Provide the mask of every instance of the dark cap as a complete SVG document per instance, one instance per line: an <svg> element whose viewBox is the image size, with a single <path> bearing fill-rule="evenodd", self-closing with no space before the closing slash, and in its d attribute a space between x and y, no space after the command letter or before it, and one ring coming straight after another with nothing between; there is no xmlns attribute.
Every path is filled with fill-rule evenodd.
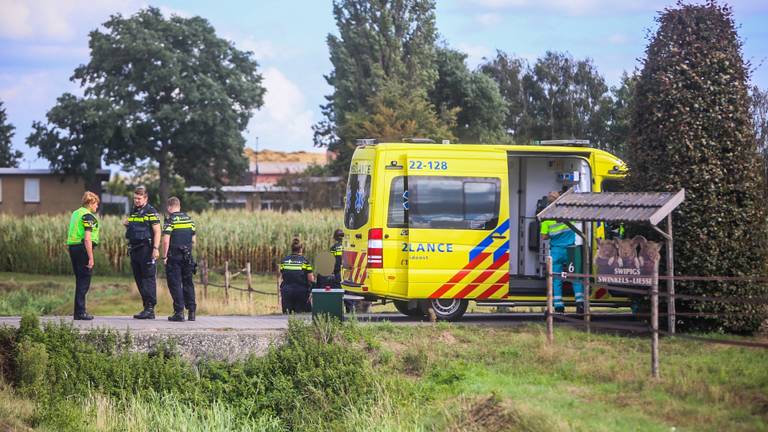
<svg viewBox="0 0 768 432"><path fill-rule="evenodd" d="M335 239L339 239L344 237L344 233L343 230L339 229L336 229L333 234L333 238Z"/></svg>

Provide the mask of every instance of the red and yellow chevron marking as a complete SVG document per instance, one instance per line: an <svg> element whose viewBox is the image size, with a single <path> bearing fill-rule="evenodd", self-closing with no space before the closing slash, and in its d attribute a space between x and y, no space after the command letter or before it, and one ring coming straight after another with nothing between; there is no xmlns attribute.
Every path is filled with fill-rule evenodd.
<svg viewBox="0 0 768 432"><path fill-rule="evenodd" d="M356 283L361 283L364 281L367 270L367 266L366 259L367 253L363 252L359 254L359 258L356 263L353 269L354 273L353 281Z"/></svg>
<svg viewBox="0 0 768 432"><path fill-rule="evenodd" d="M473 292L479 285L495 274L497 270L509 261L509 253L504 253L498 260L494 262L468 285L457 294L452 297L456 298L463 299Z"/></svg>
<svg viewBox="0 0 768 432"><path fill-rule="evenodd" d="M439 298L445 294L472 271L476 267L492 254L488 252L483 252L479 254L461 270L451 278L448 282L444 284L437 290L430 295L429 298Z"/></svg>
<svg viewBox="0 0 768 432"><path fill-rule="evenodd" d="M481 299L485 299L489 298L493 295L500 289L507 286L509 281L510 276L509 273L505 273L500 279L485 291L476 298Z"/></svg>

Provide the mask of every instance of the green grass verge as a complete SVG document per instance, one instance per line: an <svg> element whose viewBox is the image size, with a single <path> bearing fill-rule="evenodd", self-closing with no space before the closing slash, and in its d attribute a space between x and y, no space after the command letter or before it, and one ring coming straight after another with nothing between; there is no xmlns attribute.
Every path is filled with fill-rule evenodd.
<svg viewBox="0 0 768 432"><path fill-rule="evenodd" d="M122 353L119 340L102 333L85 337L96 342L91 349L75 340L66 328L50 327L41 332L25 329L29 341L5 352L17 352L26 367L0 365L15 387L0 387L0 426L46 430L168 430L174 425L186 430L514 431L608 431L625 430L768 431L768 358L764 350L700 344L675 338L661 340L661 380L650 379L648 339L582 333L575 330L557 329L555 346L547 346L541 325L506 328L452 325L399 326L388 324L334 326L324 323L316 326L293 323L284 344L262 358L230 363L186 364L163 349L152 355Z"/></svg>

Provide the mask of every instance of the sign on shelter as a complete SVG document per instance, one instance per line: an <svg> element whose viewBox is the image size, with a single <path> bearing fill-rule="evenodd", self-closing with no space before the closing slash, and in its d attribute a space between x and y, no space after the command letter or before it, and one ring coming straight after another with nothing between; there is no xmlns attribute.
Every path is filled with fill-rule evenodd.
<svg viewBox="0 0 768 432"><path fill-rule="evenodd" d="M637 236L631 239L615 239L611 240L599 239L597 254L594 259L594 263L597 268L597 282L610 285L651 286L654 267L659 263L661 243L649 241L642 236Z"/></svg>

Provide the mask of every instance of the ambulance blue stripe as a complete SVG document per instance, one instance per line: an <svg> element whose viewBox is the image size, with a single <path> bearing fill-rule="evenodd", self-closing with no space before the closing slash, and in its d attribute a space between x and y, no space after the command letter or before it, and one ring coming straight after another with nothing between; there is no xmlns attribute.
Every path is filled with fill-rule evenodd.
<svg viewBox="0 0 768 432"><path fill-rule="evenodd" d="M509 249L509 240L502 245L494 252L494 262L499 260Z"/></svg>
<svg viewBox="0 0 768 432"><path fill-rule="evenodd" d="M493 236L502 234L508 230L510 223L509 219L504 222L495 230L484 239L474 248L470 251L469 258L470 262L476 257L484 250L493 243Z"/></svg>

